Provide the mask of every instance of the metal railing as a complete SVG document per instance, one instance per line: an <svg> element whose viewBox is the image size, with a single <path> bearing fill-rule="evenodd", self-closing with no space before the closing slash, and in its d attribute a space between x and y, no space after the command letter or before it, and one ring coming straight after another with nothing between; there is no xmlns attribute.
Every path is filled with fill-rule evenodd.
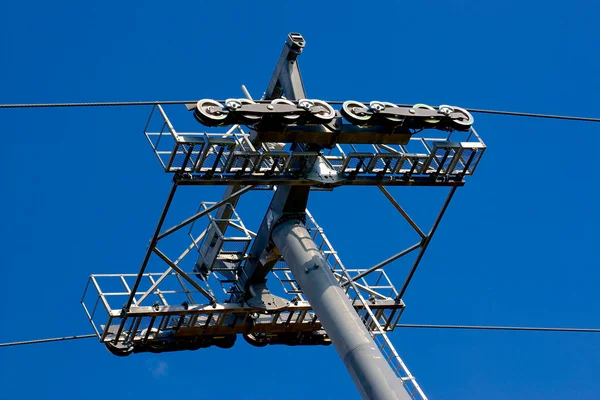
<svg viewBox="0 0 600 400"><path fill-rule="evenodd" d="M245 132L240 125L234 125L225 132L214 133L196 132L177 132L161 105L155 105L144 130L145 135L165 172L184 172L201 177L196 183L209 183L215 180L262 178L266 180L284 177L292 179L304 177L311 171L318 158L333 171L341 175L342 181L362 177L380 178L386 176L409 179L416 176L437 178L458 177L473 174L485 150L486 146L473 128L466 132L453 131L449 133L435 130L428 131L433 137L411 137L406 144L395 145L377 144L337 144L329 151L304 153L292 152L285 143L262 144L259 148L255 148L250 141L250 134Z"/></svg>

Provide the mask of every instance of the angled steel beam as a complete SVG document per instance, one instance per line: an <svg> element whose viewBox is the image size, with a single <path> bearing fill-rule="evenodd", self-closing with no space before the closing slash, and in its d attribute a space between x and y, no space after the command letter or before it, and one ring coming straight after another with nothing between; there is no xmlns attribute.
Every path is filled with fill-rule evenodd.
<svg viewBox="0 0 600 400"><path fill-rule="evenodd" d="M269 250L270 234L275 222L285 215L302 215L305 213L310 187L306 186L286 186L278 186L274 195L249 252L249 259L244 265L244 272L238 280L239 288L243 290L247 289L251 283L255 283L264 281L265 277L278 259L269 259L270 249Z"/></svg>
<svg viewBox="0 0 600 400"><path fill-rule="evenodd" d="M353 280L348 280L348 279L344 274L337 272L333 272L334 275L340 282L343 281L346 283L349 283L354 285L358 288L362 290L370 295L374 298L378 298L384 300L390 298L370 288L369 287L358 283Z"/></svg>
<svg viewBox="0 0 600 400"><path fill-rule="evenodd" d="M179 224L173 227L168 229L164 232L157 236L157 241L163 238L184 227L200 218L218 208L224 204L229 202L233 199L238 197L252 189L255 185L249 185L240 189L229 196L225 198L204 210L192 216L183 221Z"/></svg>
<svg viewBox="0 0 600 400"><path fill-rule="evenodd" d="M418 226L414 221L387 190L383 186L379 185L378 187L386 197L394 206L407 221L419 235L423 240L426 236L424 233Z"/></svg>
<svg viewBox="0 0 600 400"><path fill-rule="evenodd" d="M276 66L275 70L265 92L265 99L269 100L281 97L284 92L289 99L292 94L296 95L295 99L300 99L305 97L305 93L303 84L298 66L296 60L301 53L305 45L305 41L299 33L290 33L287 38L286 42Z"/></svg>
<svg viewBox="0 0 600 400"><path fill-rule="evenodd" d="M159 285L173 270L170 266L156 281L137 301L138 303L143 302ZM194 240L192 244L186 249L174 263L174 264L178 264L195 246L206 234L206 230L200 234L198 238ZM134 304L137 300L134 297Z"/></svg>
<svg viewBox="0 0 600 400"><path fill-rule="evenodd" d="M177 187L177 181L175 181L172 187L161 215L150 243L148 247L143 261L127 301L122 309L126 312L129 310L141 281L151 255L154 248L159 239L159 234L175 194Z"/></svg>
<svg viewBox="0 0 600 400"><path fill-rule="evenodd" d="M424 254L449 204L457 188L458 187L454 186L450 190L448 195L443 205L441 210L436 219L428 235L423 239L421 249L396 299L396 301L401 300Z"/></svg>
<svg viewBox="0 0 600 400"><path fill-rule="evenodd" d="M345 282L340 286L344 287L348 285L352 282L362 278L378 270L388 264L410 253L418 248L422 246L422 242L420 242L394 255L383 261L351 278L351 280Z"/></svg>
<svg viewBox="0 0 600 400"><path fill-rule="evenodd" d="M196 247L199 242L205 237L207 233L207 229L205 229L197 238L192 240L192 244L189 245L182 253L175 262L175 264L177 264L185 258L194 247Z"/></svg>
<svg viewBox="0 0 600 400"><path fill-rule="evenodd" d="M210 293L200 286L173 262L163 253L156 247L153 250L158 256L174 270L182 276L186 280L197 290L209 299L212 303L216 303L217 299Z"/></svg>
<svg viewBox="0 0 600 400"><path fill-rule="evenodd" d="M170 267L157 279L156 279L149 289L144 292L138 300L134 299L134 303L135 305L140 304L150 295L153 293L167 276L172 273L173 269Z"/></svg>

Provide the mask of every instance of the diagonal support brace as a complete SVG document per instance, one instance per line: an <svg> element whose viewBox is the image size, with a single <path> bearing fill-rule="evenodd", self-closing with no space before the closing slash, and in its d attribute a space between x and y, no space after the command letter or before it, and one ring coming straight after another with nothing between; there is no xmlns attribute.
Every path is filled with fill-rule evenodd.
<svg viewBox="0 0 600 400"><path fill-rule="evenodd" d="M395 300L399 302L402 298L425 252L450 202L457 188L455 185L450 190L448 195L443 205L441 210L436 219L428 235L423 239L420 251L405 281L400 291Z"/></svg>

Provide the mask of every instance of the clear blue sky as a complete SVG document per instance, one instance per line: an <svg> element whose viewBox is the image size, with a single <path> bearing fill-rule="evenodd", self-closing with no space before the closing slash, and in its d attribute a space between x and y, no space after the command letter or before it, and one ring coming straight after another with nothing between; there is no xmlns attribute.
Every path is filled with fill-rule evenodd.
<svg viewBox="0 0 600 400"><path fill-rule="evenodd" d="M337 5L321 2L138 2L4 2L0 8L0 103L186 99L241 97L239 85L244 83L257 98L263 93L288 31L302 32L308 43L300 63L310 98L380 100L592 116L599 117L598 92L599 5L592 0L567 1L515 1L341 2ZM598 126L593 124L476 115L476 126L489 148L477 172L457 194L405 297L408 307L401 322L426 323L598 327L600 263L598 259ZM93 273L136 272L170 186L170 177L162 173L141 132L150 107L119 108L0 110L2 134L0 165L0 269L2 273L0 342L87 333L91 331L79 302L87 277ZM116 358L94 340L87 340L0 349L0 399L66 399L147 398L250 399L359 398L333 347L253 348L240 341L234 348ZM600 399L600 336L591 334L397 330L390 337L430 399ZM366 267L396 252L399 219L375 189L343 189L313 196L309 205L348 267ZM416 210L435 190L394 190ZM218 190L187 190L188 204L219 199ZM256 197L256 208L246 207L242 216L253 229L267 203ZM408 268L398 264L396 277ZM368 246L357 252L362 239Z"/></svg>

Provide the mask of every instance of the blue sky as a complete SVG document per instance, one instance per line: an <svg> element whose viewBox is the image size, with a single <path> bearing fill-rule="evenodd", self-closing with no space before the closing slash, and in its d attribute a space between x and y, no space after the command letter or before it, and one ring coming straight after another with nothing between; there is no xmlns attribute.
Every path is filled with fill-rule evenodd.
<svg viewBox="0 0 600 400"><path fill-rule="evenodd" d="M357 2L188 2L169 5L163 2L6 2L0 6L0 103L155 100L241 97L240 84L246 84L255 97L262 95L288 32L301 31L308 43L300 62L309 98L375 100L414 102L598 117L597 49L600 44L596 2L580 0L568 3L551 1ZM401 322L598 327L598 200L598 125L586 123L476 115L476 127L489 147L476 174L457 193L404 299L408 307ZM87 333L91 330L79 303L87 277L93 273L136 272L170 186L170 177L161 171L142 133L150 107L1 110L3 137L0 165L0 268L2 272L0 342ZM248 399L359 398L333 348L250 347L240 340L234 348L116 358L94 339L0 349L0 399L194 396L199 398ZM600 346L597 335L397 329L390 338L430 399L599 399ZM309 205L348 267L367 267L397 251L400 221L376 189L345 188L312 196ZM440 191L408 188L393 191L424 219L430 214L417 210ZM255 228L266 206L266 197L256 194L241 211L247 226ZM185 206L221 198L217 189L183 191ZM407 267L399 265L393 275L400 277Z"/></svg>

